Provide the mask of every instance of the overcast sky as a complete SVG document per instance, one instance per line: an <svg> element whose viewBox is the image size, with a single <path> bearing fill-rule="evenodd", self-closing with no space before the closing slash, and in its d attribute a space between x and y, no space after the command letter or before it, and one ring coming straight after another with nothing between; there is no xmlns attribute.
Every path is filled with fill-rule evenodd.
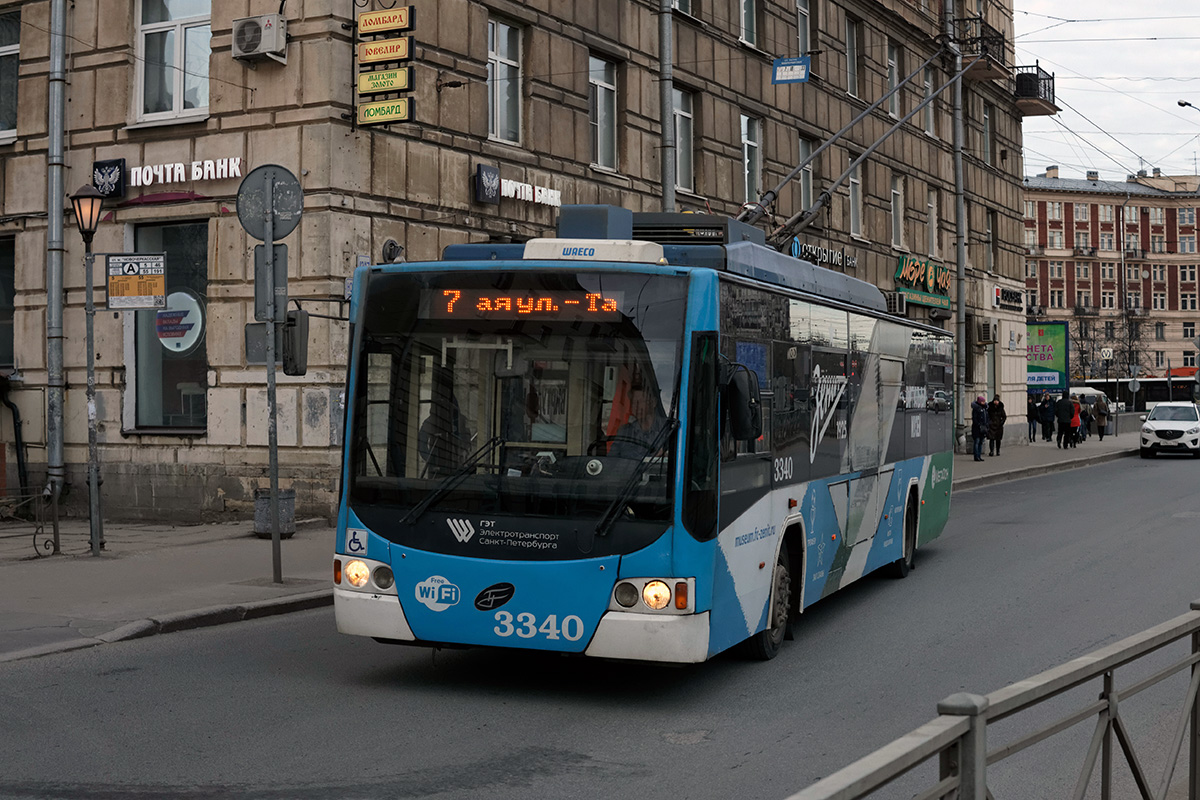
<svg viewBox="0 0 1200 800"><path fill-rule="evenodd" d="M1047 165L1059 165L1061 177L1084 178L1087 170L1098 170L1102 178L1121 180L1140 169L1161 168L1165 175L1197 175L1200 162L1200 3L1177 0L1015 0L1016 65L1035 64L1055 75L1056 103L1061 110L1057 115L1024 118L1024 175L1041 174ZM1194 102L1197 108L1179 107L1177 100Z"/></svg>

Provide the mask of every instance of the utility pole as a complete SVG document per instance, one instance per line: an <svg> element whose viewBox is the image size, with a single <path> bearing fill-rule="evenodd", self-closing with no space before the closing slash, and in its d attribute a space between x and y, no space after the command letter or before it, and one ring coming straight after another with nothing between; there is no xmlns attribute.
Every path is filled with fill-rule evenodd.
<svg viewBox="0 0 1200 800"><path fill-rule="evenodd" d="M662 185L662 211L666 213L675 211L675 187L677 182L676 167L676 137L673 108L673 55L672 36L673 16L671 0L660 0L659 6L660 96L661 131L660 164L660 173Z"/></svg>
<svg viewBox="0 0 1200 800"><path fill-rule="evenodd" d="M955 408L956 442L964 438L965 425L967 337L966 318L966 231L963 162L963 108L962 77L955 81L953 99L953 164L955 184L956 222L956 251L957 315L955 328L956 344L955 387ZM954 0L944 0L945 31L954 62L954 73L962 73L962 52L955 37L954 18Z"/></svg>
<svg viewBox="0 0 1200 800"><path fill-rule="evenodd" d="M47 195L46 322L47 354L47 490L50 494L54 535L54 553L59 552L58 505L65 476L63 423L65 399L65 388L63 368L63 294L64 225L65 73L66 0L52 0L50 8L50 63L48 117Z"/></svg>

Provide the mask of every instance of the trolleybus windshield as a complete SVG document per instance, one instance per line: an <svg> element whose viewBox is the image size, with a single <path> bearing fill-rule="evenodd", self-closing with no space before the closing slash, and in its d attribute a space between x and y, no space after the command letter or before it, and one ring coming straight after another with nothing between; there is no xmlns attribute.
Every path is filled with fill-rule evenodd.
<svg viewBox="0 0 1200 800"><path fill-rule="evenodd" d="M680 277L629 273L495 272L372 274L364 298L351 434L350 503L359 512L381 504L397 510L392 519L409 521L429 510L599 520L620 496L622 519L665 522L669 519L675 444L672 422L677 411L687 281Z"/></svg>

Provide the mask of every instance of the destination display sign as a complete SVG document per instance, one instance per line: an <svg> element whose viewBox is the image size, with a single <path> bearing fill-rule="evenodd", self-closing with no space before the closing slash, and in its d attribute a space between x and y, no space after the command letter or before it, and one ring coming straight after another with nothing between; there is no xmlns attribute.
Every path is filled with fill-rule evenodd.
<svg viewBox="0 0 1200 800"><path fill-rule="evenodd" d="M357 87L360 95L383 92L400 91L407 91L412 88L412 66L397 69L373 71L359 74Z"/></svg>
<svg viewBox="0 0 1200 800"><path fill-rule="evenodd" d="M620 293L552 290L505 292L488 289L461 288L429 291L423 299L422 307L427 309L427 319L474 319L503 320L527 318L549 320L620 320L622 300Z"/></svg>
<svg viewBox="0 0 1200 800"><path fill-rule="evenodd" d="M411 30L413 26L413 6L403 6L402 7L379 11L359 13L357 17L357 27L360 35L374 34L390 31L402 31Z"/></svg>
<svg viewBox="0 0 1200 800"><path fill-rule="evenodd" d="M107 308L114 309L166 308L165 254L106 254Z"/></svg>

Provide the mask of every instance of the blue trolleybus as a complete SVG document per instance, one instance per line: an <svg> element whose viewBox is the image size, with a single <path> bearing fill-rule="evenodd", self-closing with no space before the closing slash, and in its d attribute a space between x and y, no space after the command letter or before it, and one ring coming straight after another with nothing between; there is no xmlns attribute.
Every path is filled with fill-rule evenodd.
<svg viewBox="0 0 1200 800"><path fill-rule="evenodd" d="M361 267L354 274L343 479L334 565L335 616L339 631L395 643L526 648L619 659L698 663L738 644L752 657L772 658L787 637L789 621L820 598L879 568L905 576L918 548L940 534L948 515L952 464L952 417L938 403L952 392L952 339L943 331L890 315L877 287L764 247L761 230L708 215L640 214L605 206L567 206L562 211L556 237L515 244L454 245L436 262Z"/></svg>

